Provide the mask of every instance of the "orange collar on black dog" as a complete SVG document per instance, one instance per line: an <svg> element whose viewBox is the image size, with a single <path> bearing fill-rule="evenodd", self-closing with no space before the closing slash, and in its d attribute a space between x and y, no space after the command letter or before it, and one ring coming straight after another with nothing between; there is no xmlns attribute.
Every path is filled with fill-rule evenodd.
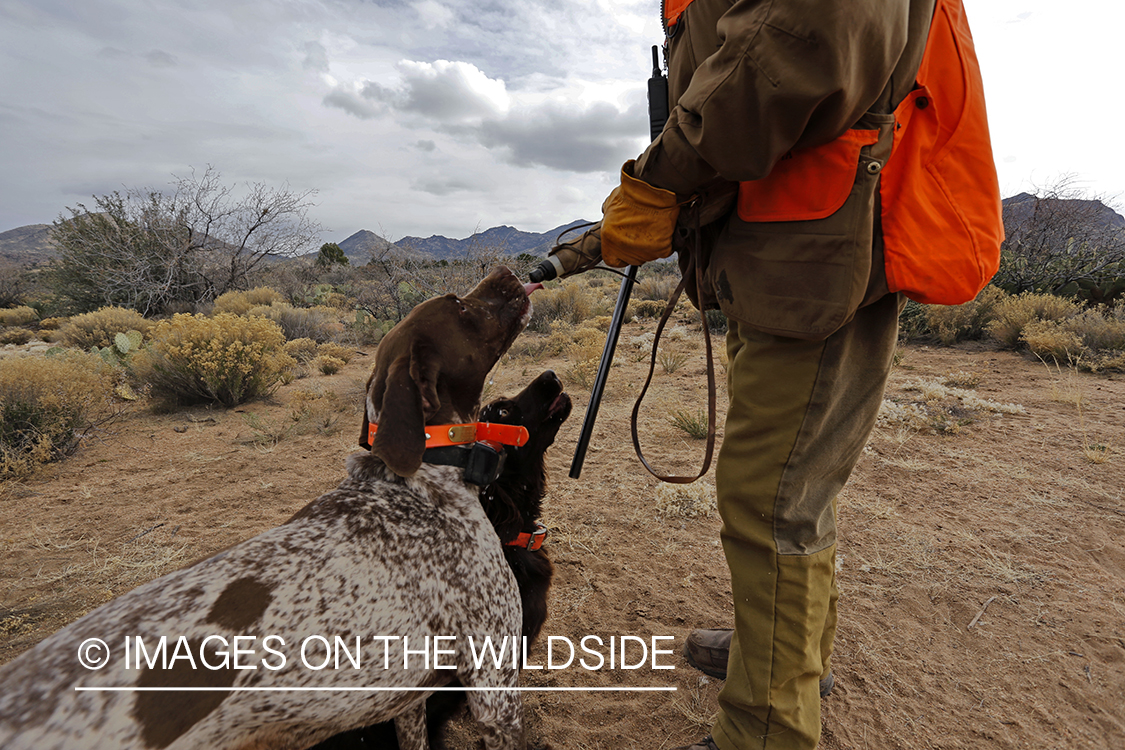
<svg viewBox="0 0 1125 750"><path fill-rule="evenodd" d="M481 422L474 423L439 425L426 425L425 430L427 448L461 445L483 441L519 447L525 445L529 438L529 433L524 426ZM369 424L368 443L372 445L378 427L376 423Z"/></svg>
<svg viewBox="0 0 1125 750"><path fill-rule="evenodd" d="M518 547L526 549L530 551L536 551L541 548L546 538L548 531L547 527L537 522L534 532L524 532L520 534L513 540L507 543L506 546Z"/></svg>

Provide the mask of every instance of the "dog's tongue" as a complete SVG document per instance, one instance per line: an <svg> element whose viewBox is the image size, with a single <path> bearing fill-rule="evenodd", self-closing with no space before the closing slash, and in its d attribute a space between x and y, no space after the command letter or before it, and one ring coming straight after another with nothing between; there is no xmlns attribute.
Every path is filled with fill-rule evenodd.
<svg viewBox="0 0 1125 750"><path fill-rule="evenodd" d="M531 293L539 289L543 288L543 284L539 283L524 283L523 286L525 293L530 297Z"/></svg>

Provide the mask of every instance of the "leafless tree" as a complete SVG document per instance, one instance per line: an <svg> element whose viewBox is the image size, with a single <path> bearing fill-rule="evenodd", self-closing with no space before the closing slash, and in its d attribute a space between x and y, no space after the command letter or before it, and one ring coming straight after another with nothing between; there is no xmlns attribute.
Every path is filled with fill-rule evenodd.
<svg viewBox="0 0 1125 750"><path fill-rule="evenodd" d="M219 172L210 167L202 174L177 179L170 194L150 189L131 189L96 198L93 210L81 204L56 220L52 232L60 254L47 277L56 294L75 313L111 304L133 308L145 314L162 312L175 303L205 301L233 289L245 288L251 274L266 258L285 258L310 248L319 235L319 226L307 217L312 191L296 193L286 187L272 188L261 183L247 185L241 194L222 184Z"/></svg>
<svg viewBox="0 0 1125 750"><path fill-rule="evenodd" d="M1012 293L1031 291L1084 295L1099 302L1125 278L1125 231L1118 216L1107 206L1105 197L1091 194L1081 188L1073 175L1064 175L1045 187L1006 201L1003 211L1006 237L1002 247L1001 266L993 282Z"/></svg>

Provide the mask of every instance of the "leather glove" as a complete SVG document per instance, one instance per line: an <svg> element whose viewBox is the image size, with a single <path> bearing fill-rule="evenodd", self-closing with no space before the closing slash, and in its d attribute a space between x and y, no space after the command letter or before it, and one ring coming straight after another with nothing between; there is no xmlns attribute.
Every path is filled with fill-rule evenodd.
<svg viewBox="0 0 1125 750"><path fill-rule="evenodd" d="M598 265L602 261L601 246L601 226L600 221L575 239L557 245L550 250L547 261L554 267L553 273L540 273L539 277L533 274L530 280L535 281L553 278L562 278L586 271Z"/></svg>
<svg viewBox="0 0 1125 750"><path fill-rule="evenodd" d="M621 185L614 189L603 204L603 217L601 225L601 255L609 266L639 265L645 262L670 256L672 249L672 237L680 210L680 204L675 193L650 185L632 176L635 160L628 160L621 169Z"/></svg>

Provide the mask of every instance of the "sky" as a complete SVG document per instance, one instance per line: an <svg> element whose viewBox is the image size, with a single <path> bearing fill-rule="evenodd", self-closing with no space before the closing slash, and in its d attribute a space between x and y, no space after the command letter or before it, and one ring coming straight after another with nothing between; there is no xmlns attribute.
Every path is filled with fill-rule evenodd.
<svg viewBox="0 0 1125 750"><path fill-rule="evenodd" d="M134 188L168 189L174 178L214 167L229 185L260 183L316 193L310 215L324 227L323 241L339 241L363 228L392 239L439 234L459 239L501 223L540 233L579 218L595 220L623 161L640 153L649 138L644 94L651 69L650 47L662 41L658 0L174 0L0 0L0 231L52 221L68 208L113 191ZM1040 188L1069 173L1084 190L1120 201L1125 195L1125 146L1119 141L1125 107L1113 81L1120 77L1125 3L1089 0L965 0L984 76L994 150L1004 196Z"/></svg>

